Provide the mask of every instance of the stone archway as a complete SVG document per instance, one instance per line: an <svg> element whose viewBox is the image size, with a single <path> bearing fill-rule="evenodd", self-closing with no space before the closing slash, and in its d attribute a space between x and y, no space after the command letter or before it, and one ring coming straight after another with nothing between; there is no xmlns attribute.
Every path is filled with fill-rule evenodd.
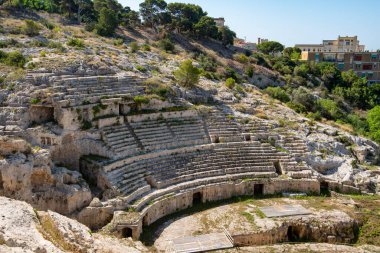
<svg viewBox="0 0 380 253"><path fill-rule="evenodd" d="M195 192L197 193L193 193L193 205L200 204L204 201L202 201L203 199L203 197L201 192Z"/></svg>
<svg viewBox="0 0 380 253"><path fill-rule="evenodd" d="M127 227L126 227L121 230L121 234L123 238L132 238L133 234L133 230L131 228Z"/></svg>

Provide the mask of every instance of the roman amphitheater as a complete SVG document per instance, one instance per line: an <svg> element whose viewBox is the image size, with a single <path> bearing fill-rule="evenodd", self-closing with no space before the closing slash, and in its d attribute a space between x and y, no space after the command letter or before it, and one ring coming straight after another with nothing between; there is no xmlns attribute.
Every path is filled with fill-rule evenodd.
<svg viewBox="0 0 380 253"><path fill-rule="evenodd" d="M8 97L0 121L2 155L8 158L1 164L0 183L0 195L26 201L39 210L52 210L74 219L94 230L103 229L119 237L131 237L138 240L144 228L167 216L199 204L226 200L240 196L272 196L286 192L318 195L321 190L331 189L344 193L358 193L362 190L356 185L323 177L305 162L310 151L303 138L272 121L254 117L234 116L228 104L217 100L210 102L210 106L194 106L181 96L173 96L164 101L154 97L147 101L140 102L136 97L147 95L147 86L143 77L127 75L118 75L106 70L78 71L74 73L69 71L51 73L35 72L28 75L24 89L15 96ZM261 239L242 239L246 245L260 245L264 242L287 241L270 236L270 232ZM351 241L352 237L348 236L342 242ZM233 245L236 238L230 238Z"/></svg>

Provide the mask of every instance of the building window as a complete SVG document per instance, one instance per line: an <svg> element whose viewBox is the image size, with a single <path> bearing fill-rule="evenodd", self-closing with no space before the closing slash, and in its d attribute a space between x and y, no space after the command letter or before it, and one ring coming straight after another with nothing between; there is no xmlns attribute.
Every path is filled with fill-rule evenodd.
<svg viewBox="0 0 380 253"><path fill-rule="evenodd" d="M361 75L362 78L366 77L366 73L364 72L362 72Z"/></svg>
<svg viewBox="0 0 380 253"><path fill-rule="evenodd" d="M354 57L354 61L362 61L362 55L355 55Z"/></svg>
<svg viewBox="0 0 380 253"><path fill-rule="evenodd" d="M377 54L371 54L371 58L373 59L377 59Z"/></svg>
<svg viewBox="0 0 380 253"><path fill-rule="evenodd" d="M371 64L363 64L363 70L372 70L373 69L373 65Z"/></svg>
<svg viewBox="0 0 380 253"><path fill-rule="evenodd" d="M369 78L373 78L373 72L369 72L367 76Z"/></svg>
<svg viewBox="0 0 380 253"><path fill-rule="evenodd" d="M339 63L338 65L338 69L341 70L343 70L345 65L343 64L345 63Z"/></svg>

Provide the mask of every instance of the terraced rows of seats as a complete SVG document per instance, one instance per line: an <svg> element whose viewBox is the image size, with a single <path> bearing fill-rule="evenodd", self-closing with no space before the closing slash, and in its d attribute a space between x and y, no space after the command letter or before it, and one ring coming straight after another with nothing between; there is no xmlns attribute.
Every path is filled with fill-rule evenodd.
<svg viewBox="0 0 380 253"><path fill-rule="evenodd" d="M142 80L132 77L122 77L122 78L114 76L91 76L89 77L71 77L63 78L55 81L53 86L54 90L54 100L58 102L61 101L68 101L71 106L80 105L84 103L99 103L102 98L121 97L133 97L143 93L144 88L142 85Z"/></svg>
<svg viewBox="0 0 380 253"><path fill-rule="evenodd" d="M130 122L120 126L110 126L102 129L103 135L103 139L108 146L115 152L126 156L135 155L142 152L148 152L181 147L201 145L209 143L211 142L204 128L202 119L198 117L192 117L175 118L166 118L147 120L136 122Z"/></svg>
<svg viewBox="0 0 380 253"><path fill-rule="evenodd" d="M205 178L211 178L223 176L233 176L238 178L257 177L274 177L278 176L274 163L279 161L284 171L299 171L298 163L290 156L285 153L279 152L269 144L257 142L240 142L236 143L229 143L206 145L206 148L192 149L192 151L166 153L152 158L141 158L127 159L123 165L119 166L107 165L108 169L107 176L109 181L122 193L126 195L147 185L143 177L150 177L151 184L156 188L160 189L185 182L189 182Z"/></svg>
<svg viewBox="0 0 380 253"><path fill-rule="evenodd" d="M229 138L233 137L235 138L241 136L241 130L239 126L236 122L233 116L229 116L222 112L216 109L215 109L211 111L207 117L206 122L207 122L207 126L210 136L215 136L225 138Z"/></svg>
<svg viewBox="0 0 380 253"><path fill-rule="evenodd" d="M293 135L285 134L283 134L278 142L278 143L292 154L296 159L297 160L302 160L302 158L306 156L309 152L309 150L304 140Z"/></svg>

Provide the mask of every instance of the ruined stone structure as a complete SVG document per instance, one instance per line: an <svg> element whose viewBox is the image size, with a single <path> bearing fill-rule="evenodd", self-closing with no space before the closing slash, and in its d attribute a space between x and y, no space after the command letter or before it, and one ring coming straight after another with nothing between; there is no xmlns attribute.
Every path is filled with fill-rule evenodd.
<svg viewBox="0 0 380 253"><path fill-rule="evenodd" d="M215 106L206 112L192 109L175 97L163 101L153 97L147 103L139 104L133 98L147 95L143 79L129 76L117 76L110 73L79 73L75 75L67 73L36 73L28 77L31 92L18 95L18 99L9 99L0 118L0 133L13 139L12 144L3 139L0 144L5 147L2 155L7 155L7 164L0 166L0 190L2 195L27 201L32 198L31 205L44 210L49 209L71 216L93 229L99 229L110 223L110 230L120 236L138 238L144 225L149 225L164 216L189 207L196 203L227 199L234 196L272 194L284 191L299 191L311 193L320 193L320 182L306 163L304 157L309 151L303 140L285 131L281 132L271 131L272 126L266 122L258 119L244 125L226 114L222 107ZM30 167L22 169L32 171L21 185L17 179L11 179L8 170L12 168L12 177L20 177L23 171L16 169L26 164ZM38 160L40 147L44 150L46 163ZM21 195L15 192L23 188L25 192ZM52 200L58 191L60 198ZM335 187L343 186L337 182Z"/></svg>

